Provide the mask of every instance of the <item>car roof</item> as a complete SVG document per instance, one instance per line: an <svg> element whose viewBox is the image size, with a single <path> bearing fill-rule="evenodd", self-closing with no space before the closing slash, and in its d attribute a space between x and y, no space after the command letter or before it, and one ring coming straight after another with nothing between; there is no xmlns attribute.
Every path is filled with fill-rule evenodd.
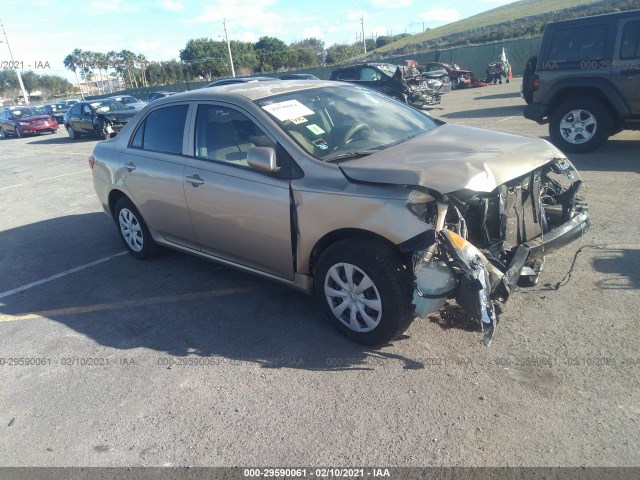
<svg viewBox="0 0 640 480"><path fill-rule="evenodd" d="M278 79L272 79L269 81L249 82L221 85L214 88L202 88L180 93L153 102L155 106L164 103L170 103L182 100L188 101L193 100L213 100L239 96L247 99L251 101L270 96L321 87L345 87L345 83L322 80L293 80L285 82Z"/></svg>

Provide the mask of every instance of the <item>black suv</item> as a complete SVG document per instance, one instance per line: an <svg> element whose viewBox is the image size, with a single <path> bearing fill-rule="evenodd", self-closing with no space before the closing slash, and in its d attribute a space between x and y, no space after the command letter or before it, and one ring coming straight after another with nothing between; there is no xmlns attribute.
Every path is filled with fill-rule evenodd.
<svg viewBox="0 0 640 480"><path fill-rule="evenodd" d="M539 123L549 123L549 132L552 142L563 151L581 153L593 150L609 137L625 129L640 130L640 10L635 10L550 23L546 26L534 71L530 70L523 80L523 94L530 104L525 107L524 116Z"/></svg>

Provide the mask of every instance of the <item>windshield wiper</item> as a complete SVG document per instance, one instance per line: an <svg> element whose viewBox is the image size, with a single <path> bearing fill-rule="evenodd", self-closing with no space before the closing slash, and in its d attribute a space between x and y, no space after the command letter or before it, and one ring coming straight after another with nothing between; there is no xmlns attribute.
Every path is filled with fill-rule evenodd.
<svg viewBox="0 0 640 480"><path fill-rule="evenodd" d="M332 162L338 160L354 159L370 155L379 151L380 150L364 150L360 151L354 151L346 152L337 156L326 159L327 162Z"/></svg>

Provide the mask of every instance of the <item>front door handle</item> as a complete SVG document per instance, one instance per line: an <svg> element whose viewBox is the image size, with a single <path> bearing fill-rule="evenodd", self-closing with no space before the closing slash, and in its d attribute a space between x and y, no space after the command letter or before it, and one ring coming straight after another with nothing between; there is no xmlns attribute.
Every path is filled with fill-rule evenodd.
<svg viewBox="0 0 640 480"><path fill-rule="evenodd" d="M135 165L133 161L129 161L125 166L125 167L129 172L133 172L137 167Z"/></svg>
<svg viewBox="0 0 640 480"><path fill-rule="evenodd" d="M194 187L196 187L204 183L204 180L200 178L201 177L197 174L192 174L194 175L185 177L186 181L192 185Z"/></svg>
<svg viewBox="0 0 640 480"><path fill-rule="evenodd" d="M625 70L621 70L620 74L626 76L631 76L640 74L640 69L627 69Z"/></svg>

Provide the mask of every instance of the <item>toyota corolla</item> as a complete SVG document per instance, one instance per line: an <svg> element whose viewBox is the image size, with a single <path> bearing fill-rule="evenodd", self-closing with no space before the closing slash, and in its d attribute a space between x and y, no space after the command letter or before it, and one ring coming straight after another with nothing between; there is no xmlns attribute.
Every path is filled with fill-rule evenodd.
<svg viewBox="0 0 640 480"><path fill-rule="evenodd" d="M505 302L518 284L536 284L545 256L581 237L590 224L579 175L566 157L546 140L444 123L377 92L359 86L319 81L275 81L231 85L182 93L148 104L114 139L98 143L90 160L96 193L128 251L138 259L150 259L166 246L278 281L316 296L334 325L352 340L376 346L397 338L415 319L442 308L446 298L455 299L484 332L485 345L492 340L496 323L496 302Z"/></svg>

